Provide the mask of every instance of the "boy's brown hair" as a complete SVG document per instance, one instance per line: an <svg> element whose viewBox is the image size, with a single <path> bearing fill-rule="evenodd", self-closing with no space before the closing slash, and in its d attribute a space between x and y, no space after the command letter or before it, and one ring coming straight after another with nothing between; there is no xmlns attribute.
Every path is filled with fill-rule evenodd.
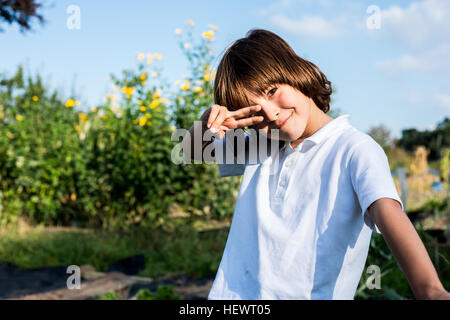
<svg viewBox="0 0 450 320"><path fill-rule="evenodd" d="M259 96L265 93L270 86L278 84L287 84L299 90L306 96L312 99L317 106L325 113L329 111L330 97L332 90L331 83L316 65L298 56L294 51L282 38L270 31L259 29L253 29L248 32L245 37L237 40L226 50L219 64L214 83L214 98L215 104L225 106L230 110L235 110L255 104L247 98L246 91Z"/></svg>

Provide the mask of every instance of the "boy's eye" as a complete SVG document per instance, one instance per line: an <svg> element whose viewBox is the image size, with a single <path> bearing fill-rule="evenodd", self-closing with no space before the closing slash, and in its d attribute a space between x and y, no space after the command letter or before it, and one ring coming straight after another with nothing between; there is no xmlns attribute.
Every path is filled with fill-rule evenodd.
<svg viewBox="0 0 450 320"><path fill-rule="evenodd" d="M270 89L267 94L269 97L273 95L277 90L277 88L275 87L271 89Z"/></svg>

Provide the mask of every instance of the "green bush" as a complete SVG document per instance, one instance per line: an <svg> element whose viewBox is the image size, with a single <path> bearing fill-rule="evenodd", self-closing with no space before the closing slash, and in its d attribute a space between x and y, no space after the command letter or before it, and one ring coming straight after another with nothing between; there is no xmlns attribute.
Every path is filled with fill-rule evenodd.
<svg viewBox="0 0 450 320"><path fill-rule="evenodd" d="M157 289L157 293L156 296L148 289L140 289L137 294L137 300L178 300L180 299L179 295L175 294L171 285L158 285Z"/></svg>
<svg viewBox="0 0 450 320"><path fill-rule="evenodd" d="M49 91L43 83L39 75L25 77L21 66L13 77L0 76L0 226L17 221L18 217L22 216L33 222L49 225L99 226L114 229L126 229L136 225L146 226L163 225L167 221L169 208L175 203L186 212L221 219L232 215L240 179L233 177L218 180L218 171L215 165L175 164L172 160L172 150L180 141L172 141L172 134L175 128L188 129L204 110L212 105L212 80L215 71L210 67L214 57L211 48L211 37L203 37L199 43L187 48L179 41L192 69L191 75L174 91L163 81L157 64L162 55L138 55L139 62L134 70L124 70L120 76L110 75L116 92L107 95L105 103L88 111L81 108L75 95L66 99L57 93ZM188 32L189 40L193 43L192 33Z"/></svg>
<svg viewBox="0 0 450 320"><path fill-rule="evenodd" d="M110 292L106 292L103 296L99 296L98 295L97 300L118 300L118 297L115 291L108 291Z"/></svg>

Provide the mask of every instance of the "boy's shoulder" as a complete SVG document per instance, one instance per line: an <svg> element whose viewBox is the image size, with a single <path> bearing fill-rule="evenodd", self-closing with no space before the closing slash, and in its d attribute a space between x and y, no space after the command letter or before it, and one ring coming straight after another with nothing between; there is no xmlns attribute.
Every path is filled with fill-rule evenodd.
<svg viewBox="0 0 450 320"><path fill-rule="evenodd" d="M361 152L355 152L359 154L362 152L380 151L380 150L384 152L380 145L368 134L352 126L348 126L339 136L337 141L341 147L347 151L349 155L353 154L356 150Z"/></svg>

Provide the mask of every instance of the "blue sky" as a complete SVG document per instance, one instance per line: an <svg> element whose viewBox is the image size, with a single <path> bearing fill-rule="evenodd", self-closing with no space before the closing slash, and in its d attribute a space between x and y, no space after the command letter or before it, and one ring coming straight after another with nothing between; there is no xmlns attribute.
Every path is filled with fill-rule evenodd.
<svg viewBox="0 0 450 320"><path fill-rule="evenodd" d="M331 106L351 115L350 122L357 128L365 132L372 126L385 124L395 137L399 137L402 129L415 127L421 130L431 129L446 116L450 116L450 80L448 76L450 65L450 0L386 1L379 0L361 1L306 0L214 1L193 0L189 1L150 1L136 0L130 1L44 0L43 14L48 23L42 27L35 24L35 32L21 34L16 26L6 28L0 35L0 73L12 74L20 63L31 73L39 72L50 86L69 96L73 89L80 94L82 108L91 108L102 102L105 95L110 92L111 84L106 78L112 73L118 75L122 70L136 67L136 53L160 53L165 57L159 63L171 84L188 73L188 63L178 46L178 37L175 33L175 28L188 29L187 19L196 23L192 30L198 37L212 24L218 27L213 44L214 51L219 54L233 41L243 36L251 28L264 28L277 33L289 43L299 55L315 63L331 80L336 91ZM70 15L66 11L71 4L80 7L81 29L67 29L66 22ZM379 28L368 28L367 19L372 23L379 21ZM375 11L367 9L372 5L376 5Z"/></svg>

